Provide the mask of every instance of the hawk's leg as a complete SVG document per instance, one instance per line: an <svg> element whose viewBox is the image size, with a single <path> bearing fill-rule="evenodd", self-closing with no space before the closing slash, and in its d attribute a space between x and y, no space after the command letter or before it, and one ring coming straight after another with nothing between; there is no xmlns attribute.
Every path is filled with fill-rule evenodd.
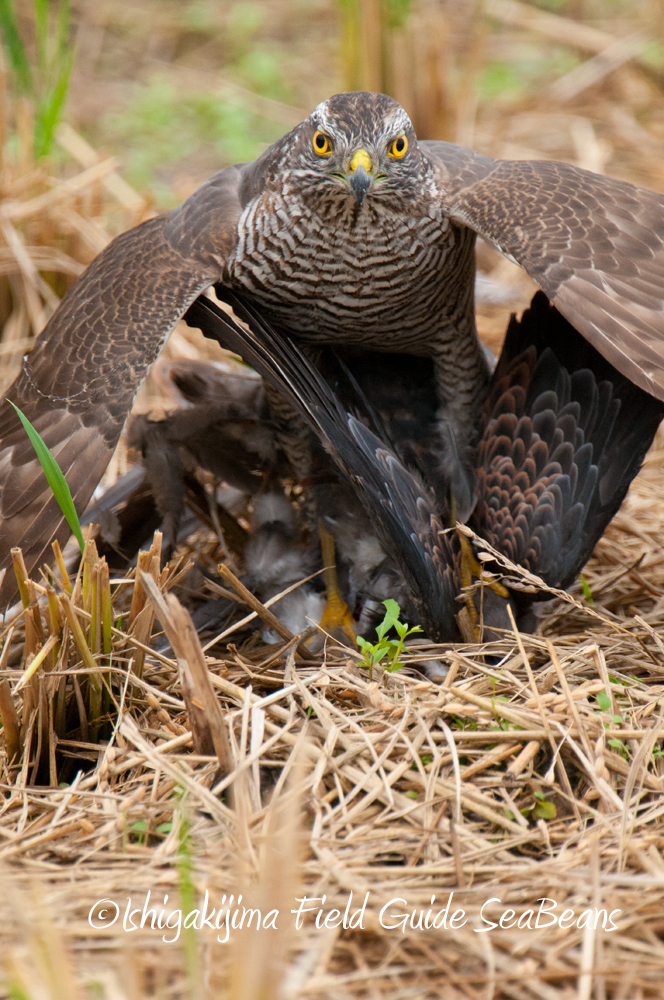
<svg viewBox="0 0 664 1000"><path fill-rule="evenodd" d="M264 389L272 420L277 426L277 437L280 445L297 479L303 479L311 473L311 457L310 430L294 407L265 380Z"/></svg>
<svg viewBox="0 0 664 1000"><path fill-rule="evenodd" d="M297 478L306 479L313 470L311 433L308 427L290 404L265 381L265 391L272 417L279 425L278 438ZM327 592L326 603L320 626L324 631L333 635L344 635L355 643L355 624L350 610L340 594L337 576L334 535L318 520L318 527L321 545ZM319 516L314 489L304 489L304 514L310 525L315 523Z"/></svg>
<svg viewBox="0 0 664 1000"><path fill-rule="evenodd" d="M348 606L341 596L338 585L336 565L334 536L319 521L319 530L325 575L327 595L325 610L320 622L321 629L333 635L342 633L355 643L356 636L354 620Z"/></svg>
<svg viewBox="0 0 664 1000"><path fill-rule="evenodd" d="M461 531L457 529L457 533L461 547L460 568L461 589L465 592L465 605L472 626L478 641L480 641L480 633L477 610L474 602L472 590L474 579L487 586L503 599L508 600L510 595L507 589L495 580L491 579L483 568L475 555L469 538Z"/></svg>
<svg viewBox="0 0 664 1000"><path fill-rule="evenodd" d="M434 345L434 375L437 393L440 404L437 416L438 432L441 451L437 482L433 484L437 494L456 508L451 523L467 521L475 506L477 484L472 451L489 382L490 374L487 357L475 331L474 322L469 322L453 333L441 332Z"/></svg>

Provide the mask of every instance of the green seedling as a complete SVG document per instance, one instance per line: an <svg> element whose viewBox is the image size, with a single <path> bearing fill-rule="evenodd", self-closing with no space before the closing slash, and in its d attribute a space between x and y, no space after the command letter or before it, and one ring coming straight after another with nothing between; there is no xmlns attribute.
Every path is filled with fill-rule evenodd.
<svg viewBox="0 0 664 1000"><path fill-rule="evenodd" d="M367 666L371 680L373 665L382 665L385 660L384 669L391 672L399 670L404 665L399 659L405 640L411 635L422 630L420 626L411 627L399 620L400 612L400 606L392 598L382 602L386 609L384 619L376 629L378 641L375 645L359 636L356 642L364 654L364 661L362 665ZM393 627L398 635L398 640L387 638L387 634Z"/></svg>
<svg viewBox="0 0 664 1000"><path fill-rule="evenodd" d="M599 691L596 696L596 700L599 707L602 712L610 712L612 709L612 703L611 699L608 694L604 691Z"/></svg>
<svg viewBox="0 0 664 1000"><path fill-rule="evenodd" d="M556 804L546 801L544 793L537 791L533 793L536 802L531 806L520 809L521 814L527 817L530 813L532 818L537 819L551 820L556 818L557 814Z"/></svg>
<svg viewBox="0 0 664 1000"><path fill-rule="evenodd" d="M536 804L532 811L533 818L537 819L552 820L556 818L557 814L557 810L555 804L547 801L542 801L536 803Z"/></svg>
<svg viewBox="0 0 664 1000"><path fill-rule="evenodd" d="M612 712L612 701L608 694L604 691L599 691L596 696L596 701L601 712L605 713ZM611 724L616 725L623 725L627 720L626 715L618 714L611 714L612 724L605 723L603 728L611 728Z"/></svg>
<svg viewBox="0 0 664 1000"><path fill-rule="evenodd" d="M138 835L137 838L137 842L139 846L146 846L148 825L147 820L139 820L130 827L130 832Z"/></svg>
<svg viewBox="0 0 664 1000"><path fill-rule="evenodd" d="M433 760L433 755L429 754L425 754L420 756L421 764L425 767L429 765ZM417 763L413 763L410 768L411 770L418 771L419 769Z"/></svg>
<svg viewBox="0 0 664 1000"><path fill-rule="evenodd" d="M466 718L453 715L448 718L448 720L452 729L471 731L477 731L478 727L477 722ZM496 726L491 728L497 728Z"/></svg>
<svg viewBox="0 0 664 1000"><path fill-rule="evenodd" d="M594 603L591 590L587 582L584 577L580 573L579 578L584 598L589 605L593 605Z"/></svg>
<svg viewBox="0 0 664 1000"><path fill-rule="evenodd" d="M612 747L625 759L629 759L629 754L628 750L623 741L616 739L608 739L608 745Z"/></svg>

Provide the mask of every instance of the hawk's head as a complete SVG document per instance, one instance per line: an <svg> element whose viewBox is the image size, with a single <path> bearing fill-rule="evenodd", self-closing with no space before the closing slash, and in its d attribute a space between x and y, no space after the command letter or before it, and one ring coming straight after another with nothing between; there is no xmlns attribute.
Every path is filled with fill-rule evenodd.
<svg viewBox="0 0 664 1000"><path fill-rule="evenodd" d="M421 192L423 160L410 119L402 107L393 99L385 95L365 92L350 92L336 95L321 103L310 116L288 136L292 143L288 159L301 191L325 188L328 196L343 195L354 198L359 208L367 197L408 196Z"/></svg>

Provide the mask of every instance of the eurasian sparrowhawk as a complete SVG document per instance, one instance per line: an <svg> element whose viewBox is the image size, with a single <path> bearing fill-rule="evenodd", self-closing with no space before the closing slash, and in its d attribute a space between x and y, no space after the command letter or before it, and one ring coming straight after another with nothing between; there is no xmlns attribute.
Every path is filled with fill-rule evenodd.
<svg viewBox="0 0 664 1000"><path fill-rule="evenodd" d="M527 270L560 311L623 374L651 394L664 399L664 196L553 161L499 161L445 142L418 141L405 111L389 96L354 92L331 97L254 162L221 170L177 209L118 236L93 262L64 299L38 338L7 398L19 406L41 434L68 479L77 509L84 509L115 448L137 390L179 318L211 284L239 290L281 334L290 334L303 345L350 344L430 358L435 370L441 421L462 451L470 439L483 403L489 372L474 326L474 240L477 233ZM10 546L21 545L29 570L47 555L51 541L69 533L17 416L5 399L0 408L1 565L8 565Z"/></svg>

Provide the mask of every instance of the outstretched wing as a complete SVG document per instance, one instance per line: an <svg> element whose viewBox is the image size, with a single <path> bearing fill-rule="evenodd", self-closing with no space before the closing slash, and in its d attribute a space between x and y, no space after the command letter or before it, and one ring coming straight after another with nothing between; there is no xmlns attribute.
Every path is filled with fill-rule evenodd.
<svg viewBox="0 0 664 1000"><path fill-rule="evenodd" d="M664 196L556 161L499 161L446 142L422 142L421 147L434 169L444 210L456 222L468 226L525 269L563 315L627 378L659 399L664 399Z"/></svg>
<svg viewBox="0 0 664 1000"><path fill-rule="evenodd" d="M22 546L28 572L50 555L50 542L67 538L69 531L48 486L32 446L8 400L16 404L41 434L67 478L78 513L84 510L114 450L137 391L179 318L202 290L223 277L226 260L235 243L237 222L242 210L238 193L244 169L232 167L216 175L176 210L120 235L98 256L69 291L39 337L32 352L24 360L22 371L0 402L0 567L9 566L11 546ZM5 607L17 592L10 572L0 593L0 606Z"/></svg>

